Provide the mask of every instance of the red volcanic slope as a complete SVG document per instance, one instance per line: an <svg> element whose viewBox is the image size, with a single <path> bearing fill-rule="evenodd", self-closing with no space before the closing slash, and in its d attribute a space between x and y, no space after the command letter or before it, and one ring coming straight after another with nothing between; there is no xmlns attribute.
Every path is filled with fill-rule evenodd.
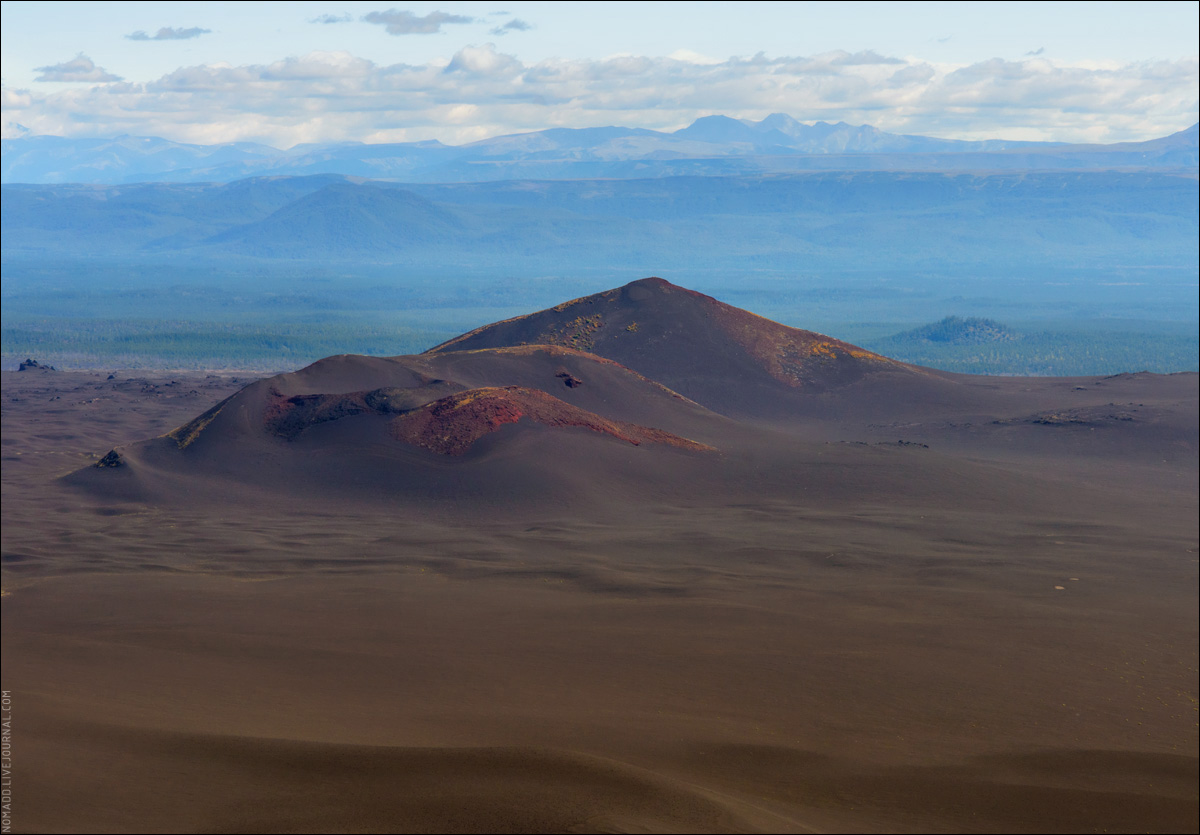
<svg viewBox="0 0 1200 835"><path fill-rule="evenodd" d="M708 448L677 437L678 428L687 433L721 419L678 394L610 360L554 345L522 347L390 358L344 356L327 358L299 371L256 382L166 436L179 449L227 444L235 439L268 442L301 442L318 426L351 422L357 418L384 418L403 428L391 433L393 439L422 439L417 445L432 449L463 451L457 443L446 445L414 431L419 422L433 432L438 426L460 439L481 437L491 432L502 414L511 414L548 427L585 426L626 441L666 443L682 448Z"/></svg>
<svg viewBox="0 0 1200 835"><path fill-rule="evenodd" d="M524 346L516 348L389 358L337 355L295 372L257 381L165 436L117 448L103 459L105 467L75 474L72 481L87 489L136 501L196 503L204 495L225 503L233 495L288 497L288 501L411 502L433 513L445 513L477 499L479 512L503 514L513 507L607 506L686 492L718 464L721 456L707 454L724 445L732 422L609 360L555 346Z"/></svg>
<svg viewBox="0 0 1200 835"><path fill-rule="evenodd" d="M480 438L499 429L502 425L515 423L524 418L549 427L579 427L606 434L632 444L657 443L695 451L713 451L713 447L683 438L661 430L605 419L595 414L570 405L541 391L515 386L473 389L449 396L395 418L390 425L392 437L442 454L462 455Z"/></svg>
<svg viewBox="0 0 1200 835"><path fill-rule="evenodd" d="M570 301L549 309L483 327L431 349L429 353L536 344L562 345L607 357L657 381L712 409L726 413L773 412L800 393L810 394L843 387L871 375L911 377L924 376L920 370L818 333L788 327L658 278L646 278L620 288Z"/></svg>

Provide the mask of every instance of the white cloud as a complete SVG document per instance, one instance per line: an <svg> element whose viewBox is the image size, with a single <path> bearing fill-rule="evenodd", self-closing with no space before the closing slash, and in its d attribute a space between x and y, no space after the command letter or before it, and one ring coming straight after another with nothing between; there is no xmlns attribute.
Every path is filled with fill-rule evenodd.
<svg viewBox="0 0 1200 835"><path fill-rule="evenodd" d="M833 55L830 60L830 64L843 66L864 65L897 64L904 64L903 60L892 57L883 56L871 50L867 50L852 54L841 51Z"/></svg>
<svg viewBox="0 0 1200 835"><path fill-rule="evenodd" d="M22 89L4 88L0 92L0 105L6 110L12 110L23 109L31 107L34 101L30 91Z"/></svg>
<svg viewBox="0 0 1200 835"><path fill-rule="evenodd" d="M492 78L512 78L526 68L514 57L497 52L494 45L489 43L481 47L467 46L457 52L446 67L444 72L451 73L457 72Z"/></svg>
<svg viewBox="0 0 1200 835"><path fill-rule="evenodd" d="M34 80L41 82L107 82L120 81L121 77L114 75L99 67L86 55L79 53L74 59L54 65L50 65L34 68L43 74Z"/></svg>
<svg viewBox="0 0 1200 835"><path fill-rule="evenodd" d="M364 22L385 26L387 32L392 35L419 34L431 34L439 32L443 24L462 24L475 22L471 17L435 11L421 17L410 11L391 9L383 12L371 12L361 17Z"/></svg>
<svg viewBox="0 0 1200 835"><path fill-rule="evenodd" d="M138 41L165 40L184 40L197 38L201 35L211 33L211 30L199 27L180 28L170 27L162 27L152 36L141 30L125 35L126 39Z"/></svg>
<svg viewBox="0 0 1200 835"><path fill-rule="evenodd" d="M715 58L686 49L680 49L671 53L668 57L674 60L679 61L697 64L705 64L710 65L723 63L722 59Z"/></svg>
<svg viewBox="0 0 1200 835"><path fill-rule="evenodd" d="M1196 120L1199 79L1197 59L1097 66L1059 64L1043 57L952 66L864 53L770 58L764 55L716 60L688 53L667 57L620 55L598 60L550 60L528 65L490 44L464 47L449 59L420 65L380 65L344 52L317 52L264 65L232 66L225 64L184 67L148 84L118 83L50 92L5 89L3 119L28 126L35 133L103 136L130 133L197 142L256 140L284 147L310 141L406 141L435 138L451 143L554 126L575 128L613 124L673 130L712 112L754 119L783 111L802 121L822 120L872 124L884 130L958 138L993 137L1105 142L1151 138L1180 130ZM72 62L41 69L46 79L86 81L117 80L82 55Z"/></svg>
<svg viewBox="0 0 1200 835"><path fill-rule="evenodd" d="M491 35L502 36L514 31L528 31L534 28L530 23L518 18L513 18L505 23L489 30Z"/></svg>

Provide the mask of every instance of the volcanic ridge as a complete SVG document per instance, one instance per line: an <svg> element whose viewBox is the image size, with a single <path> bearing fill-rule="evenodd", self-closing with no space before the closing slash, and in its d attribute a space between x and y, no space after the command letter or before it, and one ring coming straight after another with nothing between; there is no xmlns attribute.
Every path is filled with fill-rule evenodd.
<svg viewBox="0 0 1200 835"><path fill-rule="evenodd" d="M344 355L327 358L298 371L256 381L186 424L157 439L117 448L76 480L104 493L124 483L130 497L162 499L176 493L194 494L198 484L237 484L279 492L385 496L395 500L460 501L469 472L470 491L495 503L517 496L556 495L593 504L653 500L667 493L722 500L728 492L789 496L818 482L824 498L935 491L957 482L981 496L1004 478L967 472L977 463L893 461L888 468L814 445L846 441L907 451L968 446L978 453L999 449L1045 455L1080 446L1101 451L1105 437L1046 436L1028 414L1064 414L1104 407L1113 392L1052 381L1015 386L903 364L822 334L791 328L654 277L468 332L419 355L386 358ZM1157 449L1166 444L1189 444L1190 412L1161 411L1156 425L1133 421L1107 450ZM1190 378L1150 383L1186 398ZM828 467L839 454L845 466Z"/></svg>
<svg viewBox="0 0 1200 835"><path fill-rule="evenodd" d="M386 434L396 441L444 455L463 456L481 439L508 424L553 428L580 427L633 445L660 444L688 451L713 451L714 445L676 433L706 414L770 413L799 391L806 395L854 382L873 372L915 376L914 369L835 339L781 325L658 278L651 278L472 331L416 357L383 359L334 357L251 386L165 436L181 451L191 449L204 435L217 444L253 436L295 444L325 425L344 421L386 423Z"/></svg>

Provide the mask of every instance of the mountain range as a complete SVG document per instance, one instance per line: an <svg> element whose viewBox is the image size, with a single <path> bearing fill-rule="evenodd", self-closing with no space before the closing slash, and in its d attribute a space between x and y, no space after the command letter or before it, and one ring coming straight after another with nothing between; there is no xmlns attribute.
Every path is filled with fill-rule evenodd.
<svg viewBox="0 0 1200 835"><path fill-rule="evenodd" d="M687 175L719 175L828 170L916 170L933 171L1126 168L1185 169L1198 166L1197 124L1163 138L1143 142L1091 145L997 140L965 141L889 133L867 125L803 123L779 112L756 122L713 114L672 133L624 127L560 128L495 137L455 147L436 141L378 144L351 142L300 145L284 150L249 142L200 145L179 143L157 137L73 138L28 134L2 140L0 183L51 183L226 182L256 176L331 174L425 183L470 182L518 179L640 178Z"/></svg>
<svg viewBox="0 0 1200 835"><path fill-rule="evenodd" d="M497 264L568 271L597 262L612 268L806 268L960 269L969 265L1013 269L1130 264L1195 267L1197 178L1176 172L1149 171L1015 172L983 175L928 172L823 172L748 176L446 184L397 184L331 175L255 178L227 184L7 185L2 190L5 258L243 258L395 264L495 271Z"/></svg>

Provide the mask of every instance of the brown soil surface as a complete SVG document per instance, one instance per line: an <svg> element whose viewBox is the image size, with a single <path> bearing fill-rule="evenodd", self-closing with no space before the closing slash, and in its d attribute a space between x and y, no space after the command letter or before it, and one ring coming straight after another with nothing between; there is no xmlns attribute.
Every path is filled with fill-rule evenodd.
<svg viewBox="0 0 1200 835"><path fill-rule="evenodd" d="M969 378L907 369L827 377L818 390L761 373L755 392L786 391L787 409L772 412L743 389L678 386L611 352L606 360L566 347L497 347L396 358L338 357L249 386L226 377L8 372L3 377L3 686L11 705L13 831L1197 831L1198 532L1197 375L1064 379ZM394 425L471 398L480 405L455 431L494 426L452 455L395 439ZM635 439L640 430L689 439L716 452ZM447 435L431 420L418 437Z"/></svg>

